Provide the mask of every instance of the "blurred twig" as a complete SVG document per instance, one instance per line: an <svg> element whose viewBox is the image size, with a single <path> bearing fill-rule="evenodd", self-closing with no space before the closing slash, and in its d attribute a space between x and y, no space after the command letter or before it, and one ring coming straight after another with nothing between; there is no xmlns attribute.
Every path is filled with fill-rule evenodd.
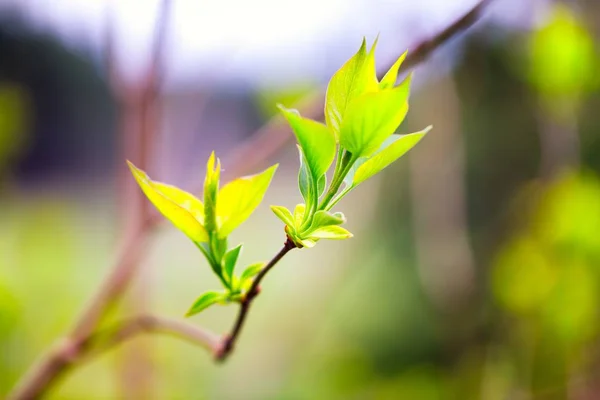
<svg viewBox="0 0 600 400"><path fill-rule="evenodd" d="M123 249L109 274L76 323L72 331L42 358L22 379L8 398L13 399L34 399L42 397L77 360L85 356L90 348L80 345L93 336L101 319L112 306L119 301L137 271L146 240L156 221L144 213L135 224L125 230ZM230 178L252 169L278 151L292 138L282 120L276 117L227 157L229 167L226 176ZM404 62L402 70L410 68L427 59L433 52L447 41L474 24L479 19L484 9L494 0L482 0L464 15L439 33L415 46ZM150 132L145 118L151 118L158 92L159 64L160 56L153 56L149 71L139 91L125 103L126 107L135 104L139 105L141 132ZM142 331L167 331L175 336L188 339L192 336L187 329L176 329L170 324L155 323L163 320L153 316L151 321L146 319L131 322L123 326L118 337L126 339ZM217 358L224 358L231 350L245 319L251 299L247 300L245 310L243 305L231 335L225 337L223 342L213 347L213 343L209 347L222 350L217 353ZM324 92L305 99L308 104L300 109L305 116L317 119L322 117ZM166 20L165 16L170 4L170 0L163 0L156 32L154 55L161 51L164 36ZM139 165L144 167L149 156L148 146L150 146L152 137L147 133L139 138L135 145L140 146ZM264 270L254 282L252 292L253 299L258 292L258 284L271 267ZM112 85L120 88L123 81L116 78Z"/></svg>

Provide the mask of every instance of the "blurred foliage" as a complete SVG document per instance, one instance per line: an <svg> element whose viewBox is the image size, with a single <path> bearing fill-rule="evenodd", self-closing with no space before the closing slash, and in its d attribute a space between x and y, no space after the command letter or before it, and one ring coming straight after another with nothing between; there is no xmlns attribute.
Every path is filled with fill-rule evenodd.
<svg viewBox="0 0 600 400"><path fill-rule="evenodd" d="M581 20L570 8L558 2L551 10L551 14L540 29L534 32L530 39L529 47L530 55L528 75L530 81L538 91L544 103L551 113L559 118L563 118L579 108L583 96L596 89L600 83L600 59L592 35Z"/></svg>
<svg viewBox="0 0 600 400"><path fill-rule="evenodd" d="M0 82L0 177L4 173L6 168L16 161L16 159L24 150L28 141L29 135L29 124L31 120L29 101L23 88L15 84L4 83Z"/></svg>

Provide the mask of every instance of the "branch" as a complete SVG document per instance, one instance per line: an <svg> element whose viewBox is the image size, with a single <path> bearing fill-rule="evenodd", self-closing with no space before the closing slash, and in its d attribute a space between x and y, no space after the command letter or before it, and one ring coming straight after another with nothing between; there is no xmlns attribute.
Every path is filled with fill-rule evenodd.
<svg viewBox="0 0 600 400"><path fill-rule="evenodd" d="M220 361L224 361L232 351L244 325L252 303L253 301L260 292L260 284L266 275L288 252L296 247L296 246L288 237L283 247L267 265L258 273L254 280L245 297L240 304L240 310L234 325L230 334L223 339L223 342L218 350L215 354L215 358Z"/></svg>
<svg viewBox="0 0 600 400"><path fill-rule="evenodd" d="M52 349L24 376L8 398L18 400L40 398L73 363L71 356L74 348L78 352L78 344L85 338L90 336L110 307L120 299L135 274L147 236L153 225L153 219L142 218L136 227L129 230L124 241L124 248L110 273L72 330L65 339ZM279 151L293 136L285 133L290 131L281 118L275 117L266 125L225 159L230 161L227 176L238 175L253 168ZM414 66L425 60L439 47L454 36L470 27L481 15L483 11L493 0L482 0L462 17L433 37L415 46L404 62L401 71ZM227 337L217 354L217 359L224 359L231 351L242 328L251 303L258 293L258 285L265 275L289 250L287 245L264 269L257 277L247 299L243 304L231 334ZM305 99L307 106L300 109L305 116L317 119L322 117L324 93L320 92ZM156 86L151 82L160 76L152 66L149 81L144 82L147 86L146 95L156 95ZM160 48L162 41L160 32L165 32L164 20L158 20L154 51ZM143 145L141 158L146 158L148 151ZM163 10L167 9L168 0L163 0ZM155 56L151 59L155 62L161 57Z"/></svg>

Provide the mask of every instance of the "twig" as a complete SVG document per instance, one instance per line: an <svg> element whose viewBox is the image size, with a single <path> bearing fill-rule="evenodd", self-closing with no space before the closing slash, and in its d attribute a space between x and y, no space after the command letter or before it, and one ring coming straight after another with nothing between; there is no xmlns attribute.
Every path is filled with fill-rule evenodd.
<svg viewBox="0 0 600 400"><path fill-rule="evenodd" d="M22 400L41 398L66 371L74 359L78 359L83 355L82 348L77 345L83 338L91 335L101 319L115 302L120 299L136 271L145 241L154 221L144 218L137 227L131 229L124 242L124 250L105 281L72 330L65 339L51 349L21 380L7 399ZM241 146L239 150L233 153L235 162L228 168L229 174L235 173L239 175L241 171L249 170L281 149L292 136L284 134L289 129L277 118L271 120L266 126ZM412 67L425 60L439 47L448 40L471 26L481 15L483 11L493 0L482 0L467 13L438 34L416 46L404 62L402 70ZM217 355L217 359L224 359L230 353L244 323L250 304L258 292L258 283L275 263L269 263L254 282L251 299L243 304L231 334L225 338L223 345ZM322 117L323 94L310 96L309 104L301 109L304 115L315 119ZM278 256L277 261L290 250L284 247ZM150 89L147 93L157 93Z"/></svg>
<svg viewBox="0 0 600 400"><path fill-rule="evenodd" d="M222 361L226 359L233 349L236 341L238 338L250 309L250 307L253 301L260 292L260 284L266 275L288 252L296 247L296 246L288 237L283 247L275 256L257 275L254 280L245 297L240 304L240 310L230 334L225 337L221 346L215 354L215 359Z"/></svg>
<svg viewBox="0 0 600 400"><path fill-rule="evenodd" d="M166 334L189 342L193 344L201 346L214 353L218 349L220 341L219 337L211 332L181 320L152 315L141 315L118 323L115 328L105 330L94 334L89 337L87 341L96 348L88 357L101 353L114 347L124 342L141 333L157 333Z"/></svg>

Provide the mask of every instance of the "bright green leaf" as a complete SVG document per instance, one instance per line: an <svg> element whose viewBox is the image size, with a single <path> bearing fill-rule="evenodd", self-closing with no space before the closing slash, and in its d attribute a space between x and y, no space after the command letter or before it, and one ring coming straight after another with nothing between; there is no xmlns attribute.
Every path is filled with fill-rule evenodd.
<svg viewBox="0 0 600 400"><path fill-rule="evenodd" d="M406 50L392 66L385 75L382 79L379 84L379 89L382 90L389 89L394 87L396 83L399 69L406 57L408 52Z"/></svg>
<svg viewBox="0 0 600 400"><path fill-rule="evenodd" d="M294 210L294 214L295 226L299 228L304 218L306 208L305 204L297 204Z"/></svg>
<svg viewBox="0 0 600 400"><path fill-rule="evenodd" d="M241 244L236 247L226 252L223 258L222 263L223 269L227 278L231 281L236 264L242 248Z"/></svg>
<svg viewBox="0 0 600 400"><path fill-rule="evenodd" d="M300 166L299 170L298 181L299 189L309 211L311 210L313 206L318 202L318 190L317 185L310 170L306 159L301 147L298 146L300 158Z"/></svg>
<svg viewBox="0 0 600 400"><path fill-rule="evenodd" d="M321 210L316 212L314 216L310 227L307 232L312 232L322 227L333 225L340 225L346 222L345 216L341 213L332 214L326 211ZM312 233L308 233L307 236L312 236Z"/></svg>
<svg viewBox="0 0 600 400"><path fill-rule="evenodd" d="M327 176L324 174L318 179L317 184L317 197L321 197L325 191L327 184Z"/></svg>
<svg viewBox="0 0 600 400"><path fill-rule="evenodd" d="M285 108L279 104L279 108L289 123L301 147L313 177L315 181L327 171L335 158L336 146L335 136L331 130L326 126L310 119L303 118L296 112Z"/></svg>
<svg viewBox="0 0 600 400"><path fill-rule="evenodd" d="M214 151L212 152L207 163L204 186L204 215L205 227L208 232L212 232L216 230L216 214L217 194L219 189L220 169L221 171L220 160L216 159ZM215 164L215 158L216 160L216 167Z"/></svg>
<svg viewBox="0 0 600 400"><path fill-rule="evenodd" d="M401 136L390 145L372 157L368 159L361 165L356 170L353 180L353 186L356 186L378 173L405 154L420 141L423 137L432 127L429 127L424 130L419 132Z"/></svg>
<svg viewBox="0 0 600 400"><path fill-rule="evenodd" d="M260 173L255 175L239 178L225 185L218 194L217 211L218 233L220 237L226 237L236 228L247 219L261 202L277 168L277 164Z"/></svg>
<svg viewBox="0 0 600 400"><path fill-rule="evenodd" d="M208 241L208 234L202 223L203 218L202 203L192 195L188 193L171 186L152 181L146 173L136 167L128 161L128 164L135 179L145 194L148 198L160 212L180 230L195 242L199 243Z"/></svg>
<svg viewBox="0 0 600 400"><path fill-rule="evenodd" d="M264 262L259 262L249 265L244 271L240 277L240 288L243 290L247 290L250 286L254 277L261 271L265 264Z"/></svg>
<svg viewBox="0 0 600 400"><path fill-rule="evenodd" d="M369 91L373 91L377 90L377 81L372 78L369 73L369 68L366 68L366 63L368 56L366 49L366 42L364 39L360 48L356 54L352 57L334 74L329 83L327 88L325 106L325 117L327 125L331 128L337 138L339 136L342 124L349 104L356 98Z"/></svg>
<svg viewBox="0 0 600 400"><path fill-rule="evenodd" d="M186 314L186 317L189 317L199 313L213 304L222 303L226 302L229 296L225 293L215 292L211 291L203 294L195 301Z"/></svg>
<svg viewBox="0 0 600 400"><path fill-rule="evenodd" d="M295 223L294 218L291 212L286 208L282 206L271 206L271 210L275 213L277 217L287 225L291 227L295 227Z"/></svg>
<svg viewBox="0 0 600 400"><path fill-rule="evenodd" d="M389 136L393 134L404 119L408 110L408 99L411 76L395 88L374 93L368 93L353 101L349 106L341 128L340 143L345 149L349 151L356 157L362 157L372 155Z"/></svg>
<svg viewBox="0 0 600 400"><path fill-rule="evenodd" d="M341 240L353 237L352 233L341 227L336 225L326 226L319 228L314 231L310 233L310 239L314 240L315 239L326 239Z"/></svg>

